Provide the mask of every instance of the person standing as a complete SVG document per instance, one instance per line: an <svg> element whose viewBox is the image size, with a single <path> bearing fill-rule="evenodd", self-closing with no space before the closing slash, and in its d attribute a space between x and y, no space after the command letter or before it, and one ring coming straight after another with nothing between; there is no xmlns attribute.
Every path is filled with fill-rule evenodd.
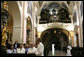
<svg viewBox="0 0 84 57"><path fill-rule="evenodd" d="M37 55L35 56L44 56L44 46L42 42L41 43L41 39L37 39L36 43L37 45L37 50L35 54Z"/></svg>
<svg viewBox="0 0 84 57"><path fill-rule="evenodd" d="M70 43L67 47L67 55L65 56L72 56L71 54L72 46L71 48Z"/></svg>

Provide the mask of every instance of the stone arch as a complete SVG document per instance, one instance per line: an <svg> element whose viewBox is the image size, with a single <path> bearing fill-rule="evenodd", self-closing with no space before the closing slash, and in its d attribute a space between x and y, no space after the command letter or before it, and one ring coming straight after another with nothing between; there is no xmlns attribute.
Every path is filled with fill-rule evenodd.
<svg viewBox="0 0 84 57"><path fill-rule="evenodd" d="M64 33L64 35L65 33L68 38L68 43L69 41L69 37L68 36L70 35L69 31L65 30L67 29L59 28L50 28L45 30L41 33L40 39L41 37L42 39L44 35L47 34L49 35L51 33L47 30L53 29L57 29Z"/></svg>
<svg viewBox="0 0 84 57"><path fill-rule="evenodd" d="M60 28L50 28L42 32L40 37L42 39L42 42L43 42L45 49L44 53L45 52L45 55L47 55L48 53L51 50L51 46L52 44L55 44L55 50L60 50L61 48L66 48L69 43L69 35L68 34L70 33L66 30ZM56 32L57 34L54 34L53 31L56 30ZM62 50L66 52L66 50ZM52 37L52 34L54 37ZM61 46L62 45L62 47ZM67 33L66 33L67 32ZM67 33L68 33L68 34ZM57 36L58 35L58 36ZM63 43L63 44L62 43Z"/></svg>

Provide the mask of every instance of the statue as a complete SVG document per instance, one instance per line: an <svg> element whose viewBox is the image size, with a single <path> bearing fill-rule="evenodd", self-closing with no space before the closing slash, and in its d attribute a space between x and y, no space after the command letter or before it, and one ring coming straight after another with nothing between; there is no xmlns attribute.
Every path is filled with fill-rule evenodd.
<svg viewBox="0 0 84 57"><path fill-rule="evenodd" d="M7 34L6 32L7 30L5 25L2 31L2 40L1 44L2 46L6 46Z"/></svg>
<svg viewBox="0 0 84 57"><path fill-rule="evenodd" d="M5 54L6 52L6 46L7 34L7 29L6 25L5 25L2 30L2 34L1 37L2 35L1 44L1 54Z"/></svg>
<svg viewBox="0 0 84 57"><path fill-rule="evenodd" d="M1 33L2 31L1 38L2 38L1 41L1 54L5 54L6 52L6 48L7 50L6 46L7 36L7 26L8 22L7 24L8 20L8 6L6 1L4 1L2 2L1 13L1 31L2 29Z"/></svg>

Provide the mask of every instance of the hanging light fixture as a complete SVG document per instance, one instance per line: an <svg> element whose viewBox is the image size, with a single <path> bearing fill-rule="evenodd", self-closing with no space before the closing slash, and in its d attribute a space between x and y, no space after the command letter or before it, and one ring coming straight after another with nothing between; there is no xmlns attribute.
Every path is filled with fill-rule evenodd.
<svg viewBox="0 0 84 57"><path fill-rule="evenodd" d="M56 33L56 30L54 30L54 33Z"/></svg>

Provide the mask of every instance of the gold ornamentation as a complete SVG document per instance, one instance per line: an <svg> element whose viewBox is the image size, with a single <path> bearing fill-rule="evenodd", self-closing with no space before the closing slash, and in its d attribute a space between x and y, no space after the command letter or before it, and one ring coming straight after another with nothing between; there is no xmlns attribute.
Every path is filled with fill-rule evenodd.
<svg viewBox="0 0 84 57"><path fill-rule="evenodd" d="M7 35L6 30L7 32L6 26L5 26L2 31L2 40L1 44L2 46L6 46Z"/></svg>

